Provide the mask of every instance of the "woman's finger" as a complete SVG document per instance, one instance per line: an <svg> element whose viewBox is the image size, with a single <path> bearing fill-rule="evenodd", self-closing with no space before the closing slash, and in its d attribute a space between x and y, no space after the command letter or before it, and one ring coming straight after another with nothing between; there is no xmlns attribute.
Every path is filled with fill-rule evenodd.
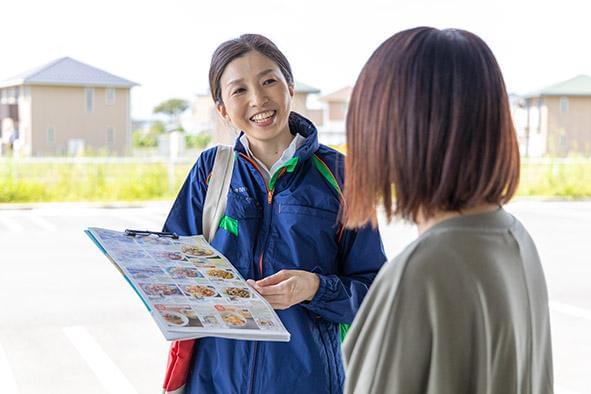
<svg viewBox="0 0 591 394"><path fill-rule="evenodd" d="M289 282L289 278L288 280L281 282L277 284L264 287L261 287L257 288L260 294L264 296L271 295L290 294Z"/></svg>
<svg viewBox="0 0 591 394"><path fill-rule="evenodd" d="M255 283L260 287L274 285L279 283L289 278L290 276L289 270L281 270L281 271L260 280Z"/></svg>

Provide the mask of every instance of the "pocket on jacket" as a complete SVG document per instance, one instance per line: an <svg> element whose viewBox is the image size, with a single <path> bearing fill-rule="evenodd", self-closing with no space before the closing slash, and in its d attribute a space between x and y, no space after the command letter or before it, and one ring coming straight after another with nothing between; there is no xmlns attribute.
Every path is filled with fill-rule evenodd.
<svg viewBox="0 0 591 394"><path fill-rule="evenodd" d="M220 250L240 272L245 277L252 277L252 266L254 244L260 224L260 220L262 215L262 210L256 201L252 198L246 195L230 190L228 193L228 199L225 214L221 221L214 240L217 242L213 245Z"/></svg>
<svg viewBox="0 0 591 394"><path fill-rule="evenodd" d="M268 248L270 252L270 262L275 270L282 268L298 269L317 272L323 274L331 274L337 272L336 258L338 250L337 240L338 224L338 217L336 212L309 206L290 204L281 204L274 209L277 220L273 221L271 241L273 245Z"/></svg>
<svg viewBox="0 0 591 394"><path fill-rule="evenodd" d="M260 218L262 211L255 199L246 195L240 194L230 190L228 193L228 197L225 214L230 217L239 221L242 219L249 219Z"/></svg>
<svg viewBox="0 0 591 394"><path fill-rule="evenodd" d="M303 215L310 216L327 220L335 223L336 225L338 213L328 210L320 208L308 206L292 204L280 204L278 211L279 214L283 214L287 213Z"/></svg>

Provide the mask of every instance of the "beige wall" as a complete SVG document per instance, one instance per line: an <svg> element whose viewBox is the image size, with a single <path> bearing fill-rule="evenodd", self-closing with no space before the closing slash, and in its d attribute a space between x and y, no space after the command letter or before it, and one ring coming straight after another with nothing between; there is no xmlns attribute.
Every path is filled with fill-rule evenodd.
<svg viewBox="0 0 591 394"><path fill-rule="evenodd" d="M318 128L322 126L323 126L324 116L323 110L321 109L308 109L307 112L307 118L312 121L313 124Z"/></svg>
<svg viewBox="0 0 591 394"><path fill-rule="evenodd" d="M218 113L210 95L197 95L192 104L192 112L193 122L198 132L203 132L208 133L212 136L214 144L220 144L233 145L237 133L227 124Z"/></svg>
<svg viewBox="0 0 591 394"><path fill-rule="evenodd" d="M578 153L587 155L591 155L591 97L587 97L567 96L567 110L562 112L560 102L562 97L544 97L543 100L548 109L548 121L547 125L548 133L548 153L559 155Z"/></svg>
<svg viewBox="0 0 591 394"><path fill-rule="evenodd" d="M292 110L302 115L312 121L317 128L323 125L323 117L322 110L313 109L309 109L306 104L308 94L304 93L296 93L292 101Z"/></svg>
<svg viewBox="0 0 591 394"><path fill-rule="evenodd" d="M343 121L345 118L346 111L346 107L345 103L341 102L334 102L330 101L332 102L328 102L328 120L331 121Z"/></svg>
<svg viewBox="0 0 591 394"><path fill-rule="evenodd" d="M106 88L98 87L92 88L94 92L92 112L87 111L85 87L30 86L31 106L32 154L36 156L62 154L67 153L68 141L72 139L82 139L86 149L98 150L120 155L126 153L129 146L130 125L129 104L129 88L115 88L115 99L112 105L106 103ZM48 128L54 128L55 144L48 143ZM108 128L113 128L113 142L111 147L108 146Z"/></svg>
<svg viewBox="0 0 591 394"><path fill-rule="evenodd" d="M305 116L305 115L307 111L306 103L307 95L305 94L300 93L296 93L293 98L292 103L292 110L301 114Z"/></svg>
<svg viewBox="0 0 591 394"><path fill-rule="evenodd" d="M19 108L19 129L21 144L21 154L29 157L32 153L32 147L31 143L32 139L32 127L31 123L32 119L32 111L31 90L29 86L25 86L20 88L22 89L18 104Z"/></svg>

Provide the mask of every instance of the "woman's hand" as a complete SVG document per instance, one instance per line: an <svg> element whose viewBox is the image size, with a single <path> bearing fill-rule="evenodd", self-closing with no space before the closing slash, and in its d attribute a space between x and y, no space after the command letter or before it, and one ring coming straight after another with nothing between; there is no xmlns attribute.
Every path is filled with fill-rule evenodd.
<svg viewBox="0 0 591 394"><path fill-rule="evenodd" d="M315 295L319 288L320 280L316 274L301 270L282 270L277 273L257 281L248 278L247 282L269 302L274 309L282 310L304 301L311 301Z"/></svg>

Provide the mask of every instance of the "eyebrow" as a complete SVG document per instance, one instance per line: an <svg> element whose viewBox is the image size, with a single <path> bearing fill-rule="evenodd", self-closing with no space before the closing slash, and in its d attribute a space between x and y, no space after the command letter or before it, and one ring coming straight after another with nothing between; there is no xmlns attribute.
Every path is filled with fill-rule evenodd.
<svg viewBox="0 0 591 394"><path fill-rule="evenodd" d="M264 75L276 71L273 69L266 69L257 74L258 79L259 78ZM226 84L226 86L230 86L230 85L238 83L243 81L243 78L232 80Z"/></svg>

